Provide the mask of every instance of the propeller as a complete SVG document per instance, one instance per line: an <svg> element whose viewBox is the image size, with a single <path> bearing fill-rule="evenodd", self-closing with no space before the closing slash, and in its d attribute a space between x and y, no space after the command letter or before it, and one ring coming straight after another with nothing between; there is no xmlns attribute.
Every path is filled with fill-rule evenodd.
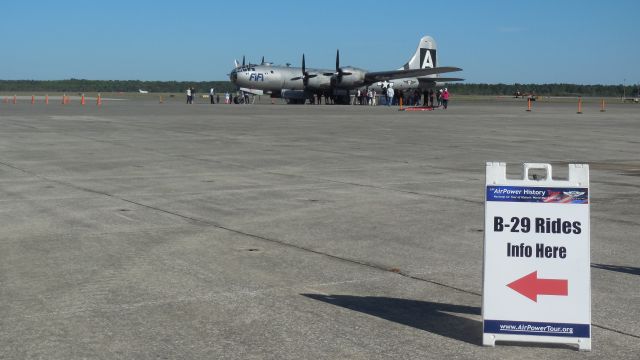
<svg viewBox="0 0 640 360"><path fill-rule="evenodd" d="M262 56L261 63L261 65L264 65L265 63L264 56Z"/></svg>
<svg viewBox="0 0 640 360"><path fill-rule="evenodd" d="M235 59L234 62L235 68L238 68L242 66L243 67L245 67L245 57L243 54L242 63L243 64L238 63L237 59L236 61Z"/></svg>
<svg viewBox="0 0 640 360"><path fill-rule="evenodd" d="M310 78L313 78L317 76L317 74L310 74L310 73L306 71L305 62L305 56L303 53L302 60L302 76L292 78L291 80L298 80L302 79L303 81L303 85L306 87Z"/></svg>
<svg viewBox="0 0 640 360"><path fill-rule="evenodd" d="M324 73L324 75L329 76L334 76L335 74L335 81L336 83L340 83L342 81L342 77L345 75L350 75L353 73L346 71L344 71L340 66L339 54L339 50L338 48L336 55L336 69L334 73Z"/></svg>

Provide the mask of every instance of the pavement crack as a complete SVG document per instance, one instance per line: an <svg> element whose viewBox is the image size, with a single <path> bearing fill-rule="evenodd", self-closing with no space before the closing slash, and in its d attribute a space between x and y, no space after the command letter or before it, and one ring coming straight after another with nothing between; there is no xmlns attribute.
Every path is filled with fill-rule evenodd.
<svg viewBox="0 0 640 360"><path fill-rule="evenodd" d="M609 331L617 333L623 335L629 336L635 338L640 339L640 336L631 333L616 329L606 326L594 323L591 324L591 325L598 328Z"/></svg>
<svg viewBox="0 0 640 360"><path fill-rule="evenodd" d="M251 233L219 224L209 220L200 219L196 217L184 215L177 212L146 204L104 192L73 184L74 183L49 178L5 162L0 162L0 165L15 169L40 179L71 187L79 190L120 200L132 204L188 220L193 223L209 226L236 234L294 249L304 252L323 256L335 260L370 268L379 271L390 272L409 279L428 283L467 294L482 297L481 293L476 292L450 285L442 282L411 275L382 265L371 262L350 258L335 255L310 248L289 243L282 240ZM592 326L608 331L635 338L640 339L640 336L628 332L603 325L592 323ZM386 188L377 186L323 179L321 179L326 181L385 190L391 190ZM426 195L415 192L392 189L394 191L418 195ZM290 174L281 174L273 172L267 172L274 174L292 176L307 177L302 175ZM482 201L464 200L471 203L482 204ZM442 196L429 195L442 198L451 198Z"/></svg>
<svg viewBox="0 0 640 360"><path fill-rule="evenodd" d="M181 218L191 222L213 227L240 235L272 243L310 253L323 256L340 261L367 267L381 271L389 272L411 279L425 282L444 287L465 293L481 296L482 294L453 286L440 282L411 275L374 263L351 258L342 257L325 252L289 243L282 240L251 233L237 229L232 228L215 222L181 214L177 212L146 204L136 201L128 199L105 192L76 185L72 183L45 177L24 169L19 168L12 165L0 162L0 164L22 171L43 180L48 181L67 186L83 191L116 199L132 204ZM355 185L366 186L358 184L350 184ZM289 175L293 177L298 175Z"/></svg>

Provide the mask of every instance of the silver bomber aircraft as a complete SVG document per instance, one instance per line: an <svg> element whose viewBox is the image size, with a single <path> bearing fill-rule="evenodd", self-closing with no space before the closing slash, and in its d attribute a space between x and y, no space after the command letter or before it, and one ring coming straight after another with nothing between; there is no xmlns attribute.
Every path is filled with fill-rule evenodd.
<svg viewBox="0 0 640 360"><path fill-rule="evenodd" d="M437 67L435 41L430 36L426 36L421 39L417 50L408 62L400 69L388 71L373 72L350 66L340 67L339 52L337 50L335 70L306 68L304 53L302 57L302 67L277 66L267 63L244 65L244 57L242 66L235 61L236 66L229 75L231 80L242 92L257 95L269 95L276 98L281 97L285 99L290 103L304 103L306 99L311 99L315 95L322 95L333 98L336 103L349 103L350 97L350 91L361 88L374 88L381 90L389 86L399 89L419 88L423 89L433 87L439 82L463 80L458 78L440 78L437 74L459 71L463 70L456 67Z"/></svg>

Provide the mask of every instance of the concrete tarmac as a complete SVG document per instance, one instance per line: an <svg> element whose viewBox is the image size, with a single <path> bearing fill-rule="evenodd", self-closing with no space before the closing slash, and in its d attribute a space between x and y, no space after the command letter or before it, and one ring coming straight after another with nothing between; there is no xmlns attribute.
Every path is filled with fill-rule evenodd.
<svg viewBox="0 0 640 360"><path fill-rule="evenodd" d="M0 359L155 359L160 358L211 359L637 359L640 352L640 106L613 104L602 114L596 104L586 105L578 115L574 104L538 103L529 114L523 101L456 102L454 98L448 111L404 113L388 107L186 104L175 101L105 101L102 107L19 102L0 106ZM553 162L555 173L567 175L566 163L590 163L592 196L591 221L593 352L579 352L575 346L556 345L502 344L490 349L481 345L484 170L485 161L507 161L513 174L519 173L521 162Z"/></svg>

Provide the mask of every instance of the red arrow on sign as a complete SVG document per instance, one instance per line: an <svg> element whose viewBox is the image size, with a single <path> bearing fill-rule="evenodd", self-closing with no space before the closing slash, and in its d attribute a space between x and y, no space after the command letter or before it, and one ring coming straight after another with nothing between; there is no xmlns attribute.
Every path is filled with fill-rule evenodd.
<svg viewBox="0 0 640 360"><path fill-rule="evenodd" d="M527 275L508 284L507 286L537 303L537 295L549 295L568 296L568 280L560 279L538 279L537 274L537 270Z"/></svg>

